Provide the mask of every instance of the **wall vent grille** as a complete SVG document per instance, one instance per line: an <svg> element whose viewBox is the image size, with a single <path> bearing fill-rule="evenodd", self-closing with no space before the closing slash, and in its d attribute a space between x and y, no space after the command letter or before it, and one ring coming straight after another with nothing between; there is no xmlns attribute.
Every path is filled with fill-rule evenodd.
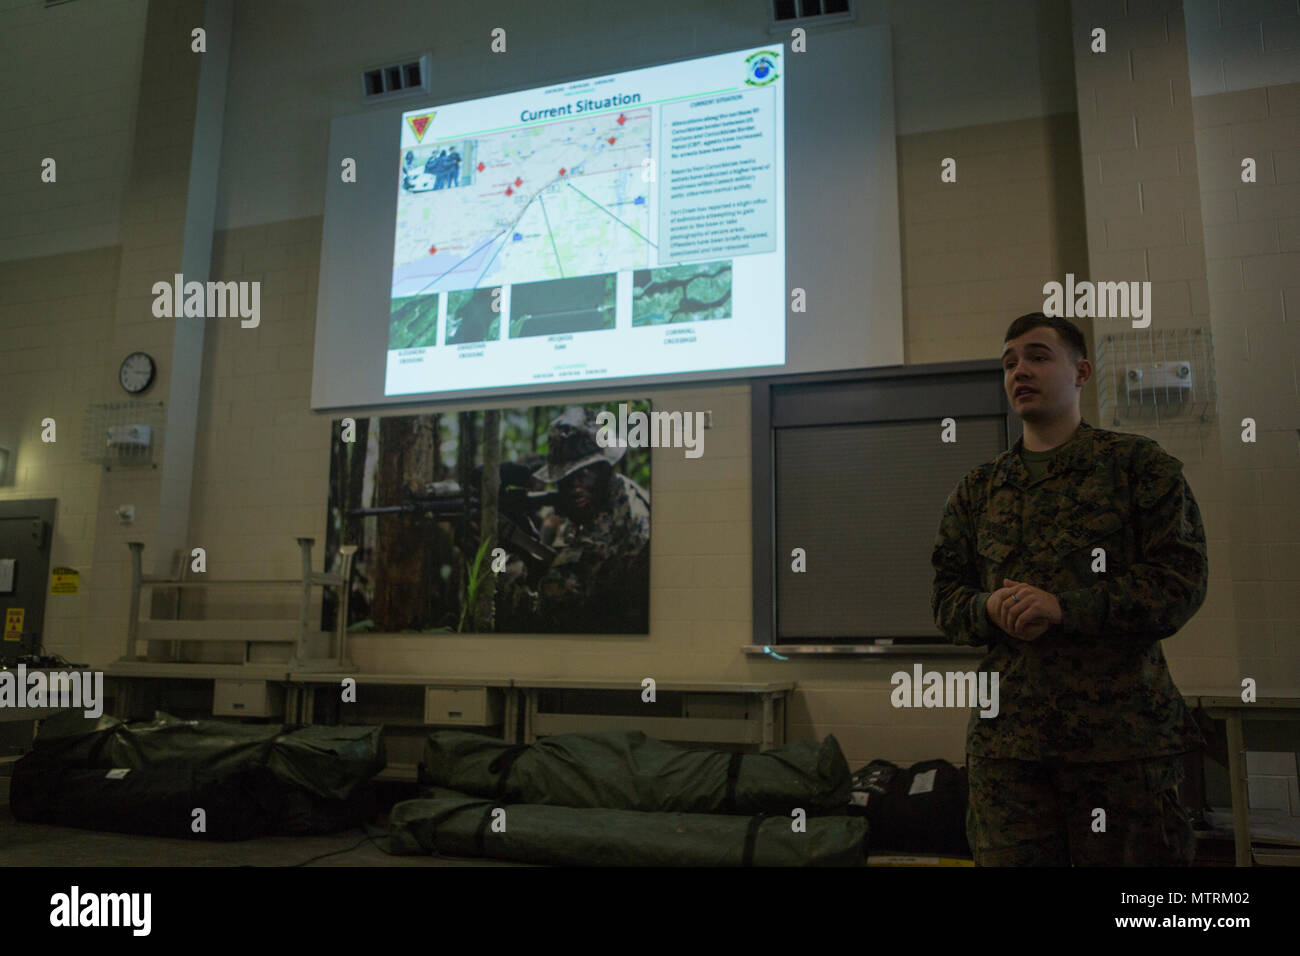
<svg viewBox="0 0 1300 956"><path fill-rule="evenodd" d="M368 102L391 99L403 96L429 92L429 72L431 56L427 54L414 58L407 58L397 63L363 70L361 76L363 99Z"/></svg>
<svg viewBox="0 0 1300 956"><path fill-rule="evenodd" d="M852 0L773 0L773 26L784 26L788 24L801 25L808 23L819 24L853 20Z"/></svg>

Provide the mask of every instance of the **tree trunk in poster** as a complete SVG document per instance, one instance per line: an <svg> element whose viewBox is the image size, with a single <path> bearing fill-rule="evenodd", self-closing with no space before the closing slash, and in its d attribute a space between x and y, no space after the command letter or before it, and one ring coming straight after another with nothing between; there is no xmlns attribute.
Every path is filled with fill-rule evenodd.
<svg viewBox="0 0 1300 956"><path fill-rule="evenodd" d="M417 514L379 515L373 619L376 631L389 632L427 627L427 599L423 561L432 527ZM387 503L407 500L412 493L422 494L432 472L435 450L433 424L427 416L381 418L376 500Z"/></svg>
<svg viewBox="0 0 1300 956"><path fill-rule="evenodd" d="M485 554L480 569L480 582L475 613L476 630L490 632L495 630L494 612L495 590L495 574L492 570L492 551L495 547L498 527L498 499L500 476L499 466L500 456L500 410L489 410L484 412L483 439L483 463L481 533L480 547L485 547Z"/></svg>

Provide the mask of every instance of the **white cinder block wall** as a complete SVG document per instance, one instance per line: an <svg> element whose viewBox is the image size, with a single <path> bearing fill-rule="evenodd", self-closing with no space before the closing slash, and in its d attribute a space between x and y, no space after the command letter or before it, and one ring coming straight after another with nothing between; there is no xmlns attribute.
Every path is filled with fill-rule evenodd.
<svg viewBox="0 0 1300 956"><path fill-rule="evenodd" d="M1220 448L1230 497L1226 505L1240 675L1257 679L1261 694L1295 694L1300 681L1300 383L1300 3L1187 0L1186 9L1193 111L1210 304L1218 346L1223 429ZM1240 422L1248 416L1256 420L1260 435L1257 445L1242 445ZM1242 182L1242 162L1255 159L1256 182Z"/></svg>
<svg viewBox="0 0 1300 956"><path fill-rule="evenodd" d="M46 10L41 2L6 0L0 4L0 64L0 181L0 261L37 258L70 251L100 249L118 244L122 190L130 164L148 0L105 0L101 3L64 5ZM56 184L41 182L42 160L55 158Z"/></svg>
<svg viewBox="0 0 1300 956"><path fill-rule="evenodd" d="M1164 646L1183 691L1231 692L1243 668L1270 675L1279 693L1296 692L1300 609L1288 601L1300 573L1295 382L1283 375L1296 355L1296 207L1295 74L1223 89L1201 89L1199 50L1261 4L1188 5L1186 44L1179 4L1081 4L862 3L859 21L890 24L894 38L906 354L909 363L995 357L1011 318L1042 306L1041 283L1067 273L1152 281L1174 324L1212 323L1220 345L1221 421L1152 435L1186 462L1212 541L1212 597L1191 625ZM381 18L342 0L314 3L309 20L288 4L236 2L212 278L262 281L262 325L254 331L214 322L207 335L191 530L215 577L295 576L298 534L324 541L330 419L308 410L328 120L357 109L360 69L431 47L439 98L452 99L534 84L558 73L601 72L770 41L763 0L707 6L680 0L625 8L612 20L600 3L463 5L446 17L433 5L403 0ZM136 285L170 260L176 188L156 154L176 149L193 125L193 111L158 125L176 106L148 103L149 131L100 139L98 149L133 159L101 188L130 212L110 234L63 229L34 175L0 195L0 438L21 437L19 476L2 497L60 497L54 562L83 569L82 595L48 599L49 646L73 659L104 663L121 653L127 537L149 536L158 482L107 473L78 461L81 407L119 397L113 374L123 354L150 338ZM737 648L751 639L749 387L735 384L636 390L662 407L714 411L702 460L659 449L653 455L652 632L647 638L369 635L353 641L353 658L365 669L455 674L509 669L519 675L674 679L792 678L800 684L789 718L792 736L837 735L854 767L878 756L905 763L937 756L962 761L965 713L893 710L888 675L911 662L749 660ZM117 56L80 57L77 85L51 90L8 79L0 130L19 150L0 152L0 163L26 170L46 146L39 118L76 114L82 89L124 86L138 98L141 51L162 50L193 4L170 16L139 0L116 4ZM47 13L33 0L0 11L0 44L20 25L28 42L12 46L14 62L36 68L53 11L80 37L108 30L104 5L67 4ZM1080 62L1079 21L1105 18L1124 76ZM1209 177L1224 135L1230 148L1259 151L1260 184L1253 187ZM1286 10L1258 12L1260 70L1275 70ZM296 604L259 598L210 613L295 616ZM59 449L33 449L44 408L60 408ZM1245 451L1235 441L1241 406L1259 410L1260 444ZM124 496L135 497L141 520L128 534L111 515ZM1218 55L1224 77L1252 77L1237 46ZM509 30L509 56L488 56L486 38L496 25ZM959 183L939 183L939 159L959 158ZM1249 325L1252 351L1233 353L1233 336ZM1093 393L1085 392L1084 416L1098 425ZM1248 110L1218 98L1245 95Z"/></svg>

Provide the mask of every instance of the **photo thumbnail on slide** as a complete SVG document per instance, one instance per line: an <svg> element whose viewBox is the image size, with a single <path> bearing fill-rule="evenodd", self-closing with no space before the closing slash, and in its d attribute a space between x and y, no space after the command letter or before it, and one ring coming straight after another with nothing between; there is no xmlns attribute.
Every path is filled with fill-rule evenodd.
<svg viewBox="0 0 1300 956"><path fill-rule="evenodd" d="M512 290L510 338L613 329L615 325L615 275L598 275L555 281L515 285Z"/></svg>
<svg viewBox="0 0 1300 956"><path fill-rule="evenodd" d="M785 359L784 134L783 49L779 46L723 54L404 113L397 159L396 217L385 395L410 394L782 365Z"/></svg>
<svg viewBox="0 0 1300 956"><path fill-rule="evenodd" d="M471 140L458 143L454 142L407 149L403 156L401 189L404 193L412 194L473 185L475 178L476 142Z"/></svg>
<svg viewBox="0 0 1300 956"><path fill-rule="evenodd" d="M392 299L390 305L389 350L418 348L435 345L438 319L439 295L416 295Z"/></svg>
<svg viewBox="0 0 1300 956"><path fill-rule="evenodd" d="M633 279L633 325L637 326L731 318L732 278L732 263L724 261L635 271Z"/></svg>
<svg viewBox="0 0 1300 956"><path fill-rule="evenodd" d="M472 289L447 293L447 324L446 342L450 345L487 341L496 341L500 336L500 310L494 307L495 289Z"/></svg>

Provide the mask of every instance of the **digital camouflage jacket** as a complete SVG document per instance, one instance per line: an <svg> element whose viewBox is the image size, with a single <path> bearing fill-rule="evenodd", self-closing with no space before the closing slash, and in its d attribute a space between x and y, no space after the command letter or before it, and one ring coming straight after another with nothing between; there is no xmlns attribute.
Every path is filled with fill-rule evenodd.
<svg viewBox="0 0 1300 956"><path fill-rule="evenodd" d="M1204 741L1169 673L1160 640L1176 633L1202 605L1208 584L1208 561L1201 515L1179 461L1145 436L1095 429L1084 420L1039 481L1033 482L1019 454L1024 441L967 474L948 497L933 551L932 609L937 626L957 644L988 645L980 670L999 673L998 716L982 719L974 709L968 725L967 753L985 757L1033 760L1114 761L1181 753L1199 748ZM999 629L985 614L986 599L1008 577L1056 595L1063 619L1032 642L1020 640ZM1104 550L1104 571L1094 549Z"/></svg>

